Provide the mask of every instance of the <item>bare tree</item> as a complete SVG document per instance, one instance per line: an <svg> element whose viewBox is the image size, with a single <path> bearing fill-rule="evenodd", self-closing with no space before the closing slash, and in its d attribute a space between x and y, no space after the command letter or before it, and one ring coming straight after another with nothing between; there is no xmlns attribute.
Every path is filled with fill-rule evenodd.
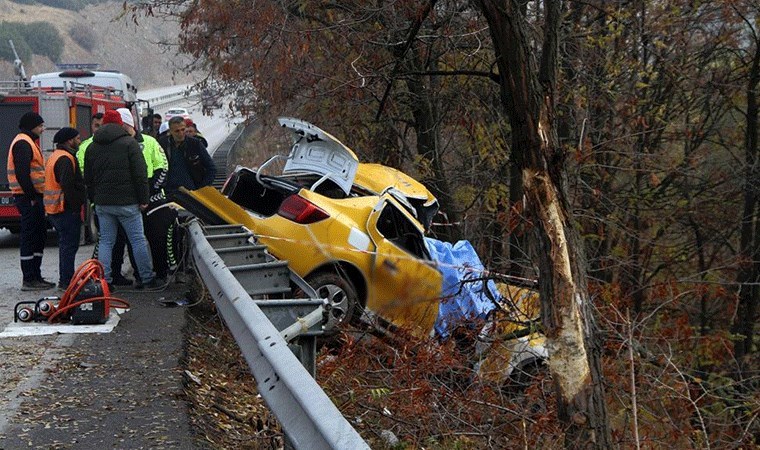
<svg viewBox="0 0 760 450"><path fill-rule="evenodd" d="M760 32L757 28L757 16L760 12L756 4L749 3L749 7L734 6L734 10L746 27L750 47L744 54L746 73L746 95L744 151L745 157L743 199L743 207L740 222L741 229L739 253L739 268L737 276L739 287L739 297L738 310L731 330L741 336L734 344L735 357L741 362L753 350L754 326L756 320L758 300L760 299L760 221L758 207L760 184L760 163L758 159L758 119L760 115L758 103L758 90L760 86Z"/></svg>
<svg viewBox="0 0 760 450"><path fill-rule="evenodd" d="M476 2L488 23L494 46L501 87L505 94L501 97L510 100L504 104L513 129L517 164L521 168L527 214L534 224L533 233L536 243L535 253L539 270L542 316L551 351L549 364L557 393L560 419L567 428L566 443L568 448L588 447L609 448L611 444L602 380L600 348L587 285L584 251L568 207L563 152L558 143L555 117L558 63L557 56L562 18L562 3L557 0L543 1L543 39L539 66L533 57L527 31L529 17L519 0L495 1L481 0Z"/></svg>

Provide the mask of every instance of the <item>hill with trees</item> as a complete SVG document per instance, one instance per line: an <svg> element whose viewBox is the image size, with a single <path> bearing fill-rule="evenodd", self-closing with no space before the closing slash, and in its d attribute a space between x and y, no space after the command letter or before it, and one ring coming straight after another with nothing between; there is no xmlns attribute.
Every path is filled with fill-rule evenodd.
<svg viewBox="0 0 760 450"><path fill-rule="evenodd" d="M8 40L12 39L19 55L23 61L27 75L55 71L55 63L99 63L101 69L119 70L130 75L138 87L142 89L189 82L192 78L185 73L184 66L190 59L177 56L175 52L161 46L158 42L172 42L179 33L178 22L146 19L135 24L124 9L124 3L119 1L85 0L51 1L0 0L0 79L8 80L13 78L13 55Z"/></svg>

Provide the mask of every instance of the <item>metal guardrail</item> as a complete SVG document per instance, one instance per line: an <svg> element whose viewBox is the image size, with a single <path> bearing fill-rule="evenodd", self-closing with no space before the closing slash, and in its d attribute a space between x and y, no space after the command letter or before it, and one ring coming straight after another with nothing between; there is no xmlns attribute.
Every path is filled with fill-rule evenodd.
<svg viewBox="0 0 760 450"><path fill-rule="evenodd" d="M192 85L180 85L173 88L174 89L162 90L164 91L161 95L145 94L138 94L138 96L141 100L145 100L149 102L152 108L160 107L165 108L181 102L197 98L201 95L197 90L192 90Z"/></svg>
<svg viewBox="0 0 760 450"><path fill-rule="evenodd" d="M279 331L240 283L223 259L209 242L203 228L197 221L192 221L189 226L193 258L207 288L227 326L232 333L258 384L259 393L279 420L290 444L299 449L369 449L368 445L344 417L291 350ZM276 287L266 286L268 277L261 277L262 292ZM230 237L216 236L219 240L239 239L238 233L229 233ZM247 247L238 243L225 249L238 248L243 253ZM283 333L293 333L293 327L288 327ZM228 255L226 261L237 260Z"/></svg>

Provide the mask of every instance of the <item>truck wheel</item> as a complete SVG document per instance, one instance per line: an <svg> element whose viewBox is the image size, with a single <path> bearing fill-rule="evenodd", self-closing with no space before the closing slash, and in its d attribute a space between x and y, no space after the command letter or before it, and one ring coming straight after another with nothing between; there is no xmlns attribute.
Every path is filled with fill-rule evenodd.
<svg viewBox="0 0 760 450"><path fill-rule="evenodd" d="M16 225L14 225L6 227L10 233L15 234L21 233L20 232L20 226Z"/></svg>

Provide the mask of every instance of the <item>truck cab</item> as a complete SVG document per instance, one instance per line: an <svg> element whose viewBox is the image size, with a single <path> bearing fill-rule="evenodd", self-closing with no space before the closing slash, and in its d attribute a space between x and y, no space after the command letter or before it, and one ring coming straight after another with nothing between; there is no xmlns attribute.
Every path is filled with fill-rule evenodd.
<svg viewBox="0 0 760 450"><path fill-rule="evenodd" d="M137 99L137 89L129 76L117 71L96 71L84 69L70 69L63 71L39 74L31 76L30 83L33 88L50 89L59 89L63 90L75 84L82 85L89 85L112 90L121 95L125 102L135 102Z"/></svg>

